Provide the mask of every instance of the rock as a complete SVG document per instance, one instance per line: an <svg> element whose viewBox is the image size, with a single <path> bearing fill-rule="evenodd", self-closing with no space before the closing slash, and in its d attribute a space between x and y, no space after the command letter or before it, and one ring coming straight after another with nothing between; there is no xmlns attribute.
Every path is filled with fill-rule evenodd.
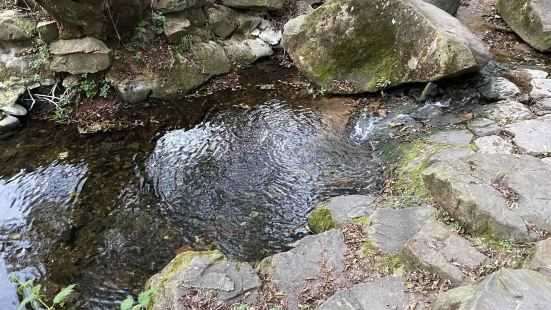
<svg viewBox="0 0 551 310"><path fill-rule="evenodd" d="M460 0L422 0L433 5L443 10L452 15L456 14L460 4Z"/></svg>
<svg viewBox="0 0 551 310"><path fill-rule="evenodd" d="M532 87L530 94L531 97L536 100L547 98L551 98L551 79L533 79L530 83Z"/></svg>
<svg viewBox="0 0 551 310"><path fill-rule="evenodd" d="M1 111L8 115L17 116L24 116L27 114L27 110L22 106L18 104L11 104L13 105L1 106L0 107L0 111Z"/></svg>
<svg viewBox="0 0 551 310"><path fill-rule="evenodd" d="M501 122L502 121L506 121L523 120L531 118L532 116L531 110L519 102L511 100L504 100L494 103L477 107L473 109L473 113L478 117L482 117Z"/></svg>
<svg viewBox="0 0 551 310"><path fill-rule="evenodd" d="M17 11L12 10L0 11L0 42L13 41L29 41L33 36L35 32L35 23L29 20L26 16L21 13Z"/></svg>
<svg viewBox="0 0 551 310"><path fill-rule="evenodd" d="M101 41L92 37L86 37L81 39L63 40L54 41L50 46L50 52L52 56L50 67L54 72L67 72L74 74L94 73L102 71L110 67L111 63L111 50Z"/></svg>
<svg viewBox="0 0 551 310"><path fill-rule="evenodd" d="M427 83L420 96L417 100L417 101L422 102L430 98L431 98L435 97L438 93L438 86L437 84L433 82L428 82L430 83Z"/></svg>
<svg viewBox="0 0 551 310"><path fill-rule="evenodd" d="M220 5L212 5L212 7L207 8L206 13L208 20L210 26L214 34L220 37L224 38L229 37L238 26L239 26L238 13L231 9L227 7Z"/></svg>
<svg viewBox="0 0 551 310"><path fill-rule="evenodd" d="M273 282L282 294L286 297L288 310L299 310L299 297L301 293L307 289L315 291L321 286L325 285L322 275L325 277L330 276L337 283L343 283L343 278L342 274L343 270L344 254L346 247L343 234L341 230L332 230L312 236L308 236L299 241L296 248L289 251L273 255L261 261L258 270L263 273L268 280ZM327 270L331 270L331 274L327 274Z"/></svg>
<svg viewBox="0 0 551 310"><path fill-rule="evenodd" d="M540 118L541 119L536 119L521 121L510 124L505 127L505 130L513 136L513 141L522 152L526 154L535 156L547 154L551 152L551 139L549 139L549 135L551 128L551 120Z"/></svg>
<svg viewBox="0 0 551 310"><path fill-rule="evenodd" d="M540 159L543 160L541 161L549 165L551 165L551 157L548 157Z"/></svg>
<svg viewBox="0 0 551 310"><path fill-rule="evenodd" d="M174 63L171 68L156 78L154 82L151 96L160 99L175 99L180 98L190 91L201 85L213 76L228 73L231 69L231 64L222 47L213 41L199 43L192 46L191 51L184 54L175 54L175 58Z"/></svg>
<svg viewBox="0 0 551 310"><path fill-rule="evenodd" d="M7 85L0 82L0 107L10 107L14 105L22 94L26 91L25 87L21 85Z"/></svg>
<svg viewBox="0 0 551 310"><path fill-rule="evenodd" d="M531 269L539 272L551 278L551 238L547 238L547 239L537 242L534 248L533 252L524 264L524 268Z"/></svg>
<svg viewBox="0 0 551 310"><path fill-rule="evenodd" d="M488 154L513 154L513 147L511 143L500 137L496 135L491 136L487 136L478 138L473 142L477 148L477 153Z"/></svg>
<svg viewBox="0 0 551 310"><path fill-rule="evenodd" d="M403 277L384 277L376 280L372 283L360 283L353 286L352 288L341 291L332 296L317 308L317 310L345 310L368 309L372 310L387 309L406 309L410 302L410 297L404 284L405 280Z"/></svg>
<svg viewBox="0 0 551 310"><path fill-rule="evenodd" d="M126 79L121 81L117 81L113 79L106 77L106 79L114 88L119 96L126 102L132 104L138 103L146 100L149 96L152 91L153 86L152 82L148 79L144 77L140 77L132 79Z"/></svg>
<svg viewBox="0 0 551 310"><path fill-rule="evenodd" d="M501 129L496 122L488 119L482 118L477 118L467 124L467 128L473 132L477 137L481 137L493 135L498 135L501 133Z"/></svg>
<svg viewBox="0 0 551 310"><path fill-rule="evenodd" d="M445 131L441 131L430 135L425 139L431 142L443 144L456 145L466 145L470 144L474 136L469 130L447 130Z"/></svg>
<svg viewBox="0 0 551 310"><path fill-rule="evenodd" d="M269 56L273 54L273 51L269 44L264 41L260 39L247 39L243 40L231 39L221 43L231 63L236 64L241 66L245 66L253 63L260 58Z"/></svg>
<svg viewBox="0 0 551 310"><path fill-rule="evenodd" d="M311 5L308 2L299 0L299 1L296 2L296 7L297 15L301 15L310 14L314 10Z"/></svg>
<svg viewBox="0 0 551 310"><path fill-rule="evenodd" d="M376 148L378 142L388 140L395 136L412 131L422 126L414 120L411 116L404 114L389 113L383 117L372 115L371 110L359 110L351 119L349 128L349 139L358 144L369 142L372 148Z"/></svg>
<svg viewBox="0 0 551 310"><path fill-rule="evenodd" d="M276 45L280 42L282 35L281 31L276 31L270 28L259 33L258 37L271 45Z"/></svg>
<svg viewBox="0 0 551 310"><path fill-rule="evenodd" d="M37 23L36 29L38 33L40 38L43 42L48 43L52 42L58 39L59 37L59 29L58 25L56 21L42 21Z"/></svg>
<svg viewBox="0 0 551 310"><path fill-rule="evenodd" d="M247 14L239 13L238 12L237 17L239 26L236 32L246 35L250 34L254 31L258 31L260 30L256 28L263 22L268 22L266 21L260 17Z"/></svg>
<svg viewBox="0 0 551 310"><path fill-rule="evenodd" d="M500 15L511 28L525 41L533 47L541 51L551 51L551 32L548 30L551 29L551 3L547 1L521 0L499 0L497 3L497 9Z"/></svg>
<svg viewBox="0 0 551 310"><path fill-rule="evenodd" d="M478 70L488 62L489 54L484 44L456 19L441 10L435 10L434 6L420 0L330 0L308 15L303 15L290 20L285 26L282 44L293 60L298 69L322 88L332 93L349 94L375 91L405 83L434 81L445 77Z"/></svg>
<svg viewBox="0 0 551 310"><path fill-rule="evenodd" d="M450 231L447 226L440 222L435 221L428 224L424 227L411 239L406 244L402 252L405 259L418 266L451 281L457 285L473 282L474 280L466 273L462 270L474 271L490 261L490 259L470 245L466 239Z"/></svg>
<svg viewBox="0 0 551 310"><path fill-rule="evenodd" d="M436 310L446 310L450 309L463 310L494 309L506 310L527 309L547 309L551 303L551 281L540 273L534 271L523 269L516 270L510 269L502 269L488 276L478 283L453 289L439 295L435 302L432 304L431 309Z"/></svg>
<svg viewBox="0 0 551 310"><path fill-rule="evenodd" d="M545 98L536 102L536 107L537 107L543 110L551 110L551 98Z"/></svg>
<svg viewBox="0 0 551 310"><path fill-rule="evenodd" d="M320 204L309 214L307 222L308 222L309 229L315 233L320 233L336 227L340 227L347 223L353 222L355 218L363 216L369 216L375 212L374 206L376 203L376 198L372 196L356 195L346 195L334 197L325 202Z"/></svg>
<svg viewBox="0 0 551 310"><path fill-rule="evenodd" d="M237 302L254 304L256 300L261 283L253 268L247 263L236 262L228 260L220 253L216 251L204 252L197 252L189 251L178 255L158 274L154 276L148 281L147 286L159 289L148 309L172 309L177 310L189 309L182 300L186 296L192 294L192 290L197 290L222 304L230 305Z"/></svg>
<svg viewBox="0 0 551 310"><path fill-rule="evenodd" d="M190 8L198 8L205 4L207 0L151 0L151 6L153 10L158 11L165 13L183 11Z"/></svg>
<svg viewBox="0 0 551 310"><path fill-rule="evenodd" d="M549 231L551 227L551 192L546 189L551 188L551 168L539 159L531 156L521 155L477 154L446 162L442 161L429 165L423 173L423 181L435 200L456 219L465 225L468 232L477 235L487 235L497 239L507 239L514 242L522 242L538 240L539 234L534 231Z"/></svg>
<svg viewBox="0 0 551 310"><path fill-rule="evenodd" d="M404 246L408 240L421 230L426 223L434 217L436 210L429 206L421 206L419 207L412 207L400 209L379 209L369 218L370 226L368 230L368 239L378 248L388 253L393 254L399 252Z"/></svg>
<svg viewBox="0 0 551 310"><path fill-rule="evenodd" d="M520 69L519 71L523 72L528 75L530 79L544 79L548 77L549 73L546 72L541 70L527 69Z"/></svg>
<svg viewBox="0 0 551 310"><path fill-rule="evenodd" d="M263 10L271 10L269 11L277 10L281 10L283 7L284 0L222 0L222 4L226 6L242 9Z"/></svg>
<svg viewBox="0 0 551 310"><path fill-rule="evenodd" d="M510 98L520 94L521 92L519 88L513 83L506 79L502 77L491 78L491 79L479 88L481 93L486 99L493 100L502 100Z"/></svg>
<svg viewBox="0 0 551 310"><path fill-rule="evenodd" d="M4 114L5 113L0 112L0 134L3 133L10 131L16 128L20 125L20 123L19 119L13 116Z"/></svg>
<svg viewBox="0 0 551 310"><path fill-rule="evenodd" d="M191 27L191 22L187 16L187 12L183 11L185 12L180 12L167 15L163 27L164 32L169 42L176 43L180 42L185 35L188 34Z"/></svg>

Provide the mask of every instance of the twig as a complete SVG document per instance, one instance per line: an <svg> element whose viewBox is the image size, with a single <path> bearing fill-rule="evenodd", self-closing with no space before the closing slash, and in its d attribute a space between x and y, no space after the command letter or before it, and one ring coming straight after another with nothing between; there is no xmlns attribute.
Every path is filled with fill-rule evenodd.
<svg viewBox="0 0 551 310"><path fill-rule="evenodd" d="M28 87L26 89L28 94L32 101L31 105L29 109L29 111L32 110L36 102L36 101L34 97L30 91Z"/></svg>

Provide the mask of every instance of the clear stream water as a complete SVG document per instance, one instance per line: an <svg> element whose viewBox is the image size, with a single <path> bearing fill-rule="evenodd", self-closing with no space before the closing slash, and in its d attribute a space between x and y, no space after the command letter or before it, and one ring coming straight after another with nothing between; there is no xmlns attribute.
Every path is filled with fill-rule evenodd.
<svg viewBox="0 0 551 310"><path fill-rule="evenodd" d="M380 189L382 178L381 168L373 159L368 145L351 139L349 123L358 109L350 98L314 98L278 80L290 82L297 78L292 70L283 69L269 61L241 73L243 90L227 90L213 95L170 103L138 106L129 111L143 126L119 132L79 135L75 127L31 120L16 134L0 142L0 309L13 309L17 303L15 288L7 279L9 273L15 273L24 278L38 278L50 295L69 283L77 283L77 307L91 309L113 309L118 301L141 290L146 280L165 266L180 250L216 247L234 259L253 261L282 250L305 234L304 226L307 213L319 202L331 196L356 193L373 193ZM276 90L260 90L255 84L276 83Z"/></svg>

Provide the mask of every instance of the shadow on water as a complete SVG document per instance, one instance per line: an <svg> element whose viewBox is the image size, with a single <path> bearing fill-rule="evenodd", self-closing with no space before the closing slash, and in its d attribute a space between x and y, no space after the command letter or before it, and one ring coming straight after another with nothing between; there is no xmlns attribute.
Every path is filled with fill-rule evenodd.
<svg viewBox="0 0 551 310"><path fill-rule="evenodd" d="M112 309L116 302L141 290L148 277L157 272L181 249L204 249L215 246L231 257L252 261L281 250L304 234L305 217L314 204L330 196L349 193L370 193L380 190L381 168L373 161L368 147L348 140L347 125L356 108L353 100L341 98L311 98L289 84L297 78L294 72L269 62L241 72L243 90L227 90L213 95L167 104L135 107L129 113L145 125L141 127L118 132L80 136L74 127L31 120L18 134L0 142L0 289L0 309L12 309L17 303L14 286L7 282L7 274L15 272L24 278L39 278L50 296L68 283L76 283L78 288L77 306L88 309ZM255 84L278 82L276 89L271 91L260 90Z"/></svg>

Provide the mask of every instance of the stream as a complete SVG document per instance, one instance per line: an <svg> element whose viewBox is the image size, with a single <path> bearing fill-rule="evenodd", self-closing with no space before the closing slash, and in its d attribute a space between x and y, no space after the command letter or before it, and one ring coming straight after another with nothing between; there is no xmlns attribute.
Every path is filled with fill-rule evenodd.
<svg viewBox="0 0 551 310"><path fill-rule="evenodd" d="M16 287L7 281L9 273L40 280L49 295L72 283L77 284L76 307L90 309L111 309L129 294L135 295L142 290L147 279L162 268L179 252L191 249L217 248L230 257L248 261L256 261L270 254L282 251L308 232L304 229L307 213L319 202L329 197L345 194L368 194L380 191L383 181L381 166L373 159L370 145L366 141L366 129L355 125L359 108L353 99L338 97L313 98L304 88L293 85L302 81L294 70L280 67L272 60L241 72L240 88L224 90L208 96L194 97L166 104L150 103L134 107L128 111L140 126L118 132L81 135L74 126L31 120L18 132L0 143L0 309L11 309L17 304ZM275 83L275 89L265 90L257 85Z"/></svg>

